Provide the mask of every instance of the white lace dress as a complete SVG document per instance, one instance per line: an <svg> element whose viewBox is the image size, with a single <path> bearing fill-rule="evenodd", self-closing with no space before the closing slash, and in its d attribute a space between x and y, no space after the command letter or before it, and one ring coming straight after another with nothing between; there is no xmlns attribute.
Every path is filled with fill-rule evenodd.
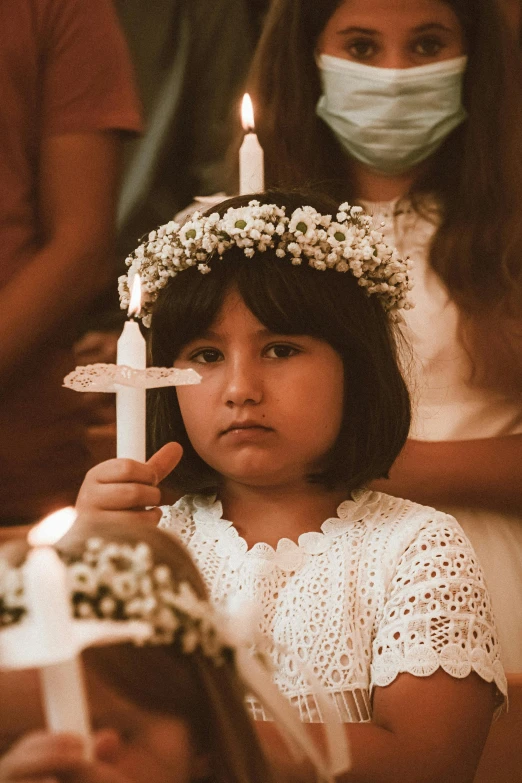
<svg viewBox="0 0 522 783"><path fill-rule="evenodd" d="M371 688L390 684L401 671L424 677L441 668L452 676L462 678L474 671L506 695L506 683L488 594L472 548L455 519L433 509L377 492L361 491L340 505L337 517L324 521L321 532L301 534L298 544L281 538L276 549L260 542L250 549L230 522L223 519L220 501L204 496L187 496L164 510L160 526L183 540L199 567L217 605L239 594L263 607L261 630L270 640L277 686L299 709L303 722L321 722L321 713L300 663L308 664L333 699L342 722L361 722L371 720ZM255 719L267 719L260 705L250 700Z"/></svg>

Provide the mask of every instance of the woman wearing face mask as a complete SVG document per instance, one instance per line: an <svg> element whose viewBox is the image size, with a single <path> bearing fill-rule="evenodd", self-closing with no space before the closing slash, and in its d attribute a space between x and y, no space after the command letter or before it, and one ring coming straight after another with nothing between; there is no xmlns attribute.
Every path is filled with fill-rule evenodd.
<svg viewBox="0 0 522 783"><path fill-rule="evenodd" d="M387 480L377 483L380 490L450 511L462 523L481 559L493 599L507 671L522 671L522 501L522 222L519 217L522 182L522 68L519 47L493 0L322 0L274 0L253 65L250 88L256 102L256 127L265 152L266 176L269 186L311 187L364 206L382 226L387 240L413 261L415 309L405 314L407 333L412 346L411 383L416 412L410 438Z"/></svg>

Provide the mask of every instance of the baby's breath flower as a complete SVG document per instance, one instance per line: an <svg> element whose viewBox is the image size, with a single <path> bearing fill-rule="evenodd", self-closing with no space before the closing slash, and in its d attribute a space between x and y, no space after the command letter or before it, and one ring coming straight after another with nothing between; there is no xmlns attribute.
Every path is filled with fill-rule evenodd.
<svg viewBox="0 0 522 783"><path fill-rule="evenodd" d="M138 581L134 573L130 573L125 571L125 572L114 574L111 584L114 595L122 600L127 600L135 595L138 589Z"/></svg>
<svg viewBox="0 0 522 783"><path fill-rule="evenodd" d="M85 561L72 564L68 570L68 577L70 588L74 591L83 593L87 595L95 595L98 587L98 581L92 568Z"/></svg>
<svg viewBox="0 0 522 783"><path fill-rule="evenodd" d="M196 630L193 629L188 631L183 635L182 642L183 651L187 654L193 653L199 643L199 636Z"/></svg>
<svg viewBox="0 0 522 783"><path fill-rule="evenodd" d="M101 599L98 605L100 613L104 617L110 617L114 614L117 605L115 599L107 595Z"/></svg>
<svg viewBox="0 0 522 783"><path fill-rule="evenodd" d="M79 601L75 607L75 615L80 618L89 619L95 617L95 613L93 608L91 604L86 601Z"/></svg>
<svg viewBox="0 0 522 783"><path fill-rule="evenodd" d="M122 309L128 307L133 276L139 271L142 278L142 320L145 325L150 325L152 306L162 288L179 272L195 265L202 275L211 272L213 258L222 257L233 245L241 248L248 259L275 247L275 256L282 259L287 257L294 266L307 259L310 266L319 270L329 268L344 272L351 271L368 293L378 295L385 311L411 308L408 296L411 285L408 274L412 262L400 259L396 250L386 245L381 232L363 212L361 207L342 203L333 220L332 215L322 215L310 206L303 206L287 217L284 208L274 204L265 204L252 200L247 206L228 209L222 217L216 211L207 217L198 211L181 227L172 221L151 232L147 238L125 262L130 270L117 281ZM394 282L384 287L380 284L393 277Z"/></svg>
<svg viewBox="0 0 522 783"><path fill-rule="evenodd" d="M171 583L171 574L169 568L165 565L158 565L154 567L153 573L153 577L156 583L161 586L169 586Z"/></svg>

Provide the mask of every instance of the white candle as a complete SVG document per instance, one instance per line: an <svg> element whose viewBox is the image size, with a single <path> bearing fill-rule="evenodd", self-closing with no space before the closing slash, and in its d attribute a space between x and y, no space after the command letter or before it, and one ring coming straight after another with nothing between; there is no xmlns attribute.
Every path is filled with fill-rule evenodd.
<svg viewBox="0 0 522 783"><path fill-rule="evenodd" d="M240 184L240 194L258 193L264 190L264 154L255 131L253 108L250 97L247 92L243 97L242 108L242 124L245 131L244 139L240 149L239 158Z"/></svg>
<svg viewBox="0 0 522 783"><path fill-rule="evenodd" d="M90 751L90 724L81 663L77 655L71 655L71 640L74 633L71 601L67 580L67 569L51 545L62 536L73 523L76 515L73 509L64 509L48 517L30 531L28 541L32 547L24 565L24 591L28 614L34 628L34 637L38 639L42 659L52 659L53 663L40 665L39 670L45 714L48 728L54 732L74 732L86 738L86 756Z"/></svg>
<svg viewBox="0 0 522 783"><path fill-rule="evenodd" d="M145 462L146 456L146 389L119 386L116 397L117 421L117 456ZM137 321L127 320L117 344L117 364L129 366L138 369L146 369L146 342L141 332ZM141 302L141 287L140 276L136 274L133 281L129 311L129 316L139 313Z"/></svg>

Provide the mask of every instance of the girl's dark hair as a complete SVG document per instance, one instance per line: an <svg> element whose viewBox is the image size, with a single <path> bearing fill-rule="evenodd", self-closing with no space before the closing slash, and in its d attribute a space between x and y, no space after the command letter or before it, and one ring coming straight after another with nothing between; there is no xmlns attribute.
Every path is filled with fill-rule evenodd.
<svg viewBox="0 0 522 783"><path fill-rule="evenodd" d="M410 190L414 206L421 212L424 195L433 193L443 207L442 222L431 247L431 266L436 270L465 314L472 319L489 318L491 313L519 315L522 301L522 222L520 218L520 195L522 191L522 58L519 45L501 15L495 0L445 0L454 10L464 30L469 63L464 78L463 102L469 115L466 122L453 131L435 155L432 164ZM316 116L316 105L322 89L314 55L321 32L341 0L273 0L252 66L249 87L255 101L257 130L265 152L267 185L290 188L304 187L317 189L341 201L355 199L349 159L326 124Z"/></svg>
<svg viewBox="0 0 522 783"><path fill-rule="evenodd" d="M385 477L406 439L410 422L410 406L408 392L398 365L395 335L390 322L377 297L368 297L350 272L318 271L306 265L293 266L288 258L278 259L270 249L248 260L241 249L235 247L227 251L222 259L212 259L210 274L203 275L193 267L174 278L160 293L153 310L150 345L152 363L157 366L170 366L186 344L204 334L216 318L229 291L234 287L257 319L272 332L285 335L296 334L308 335L327 341L343 359L345 378L344 416L337 442L310 481L351 491L379 477ZM219 477L197 454L188 440L174 388L150 390L148 403L150 442L152 452L171 440L178 440L184 448L184 457L170 478L170 486L183 491L212 492L219 487ZM287 213L309 204L323 214L337 214L337 205L326 198L300 193L269 192L254 197L265 203L275 203L286 208ZM246 206L253 196L229 199L217 210L222 214L230 207Z"/></svg>

